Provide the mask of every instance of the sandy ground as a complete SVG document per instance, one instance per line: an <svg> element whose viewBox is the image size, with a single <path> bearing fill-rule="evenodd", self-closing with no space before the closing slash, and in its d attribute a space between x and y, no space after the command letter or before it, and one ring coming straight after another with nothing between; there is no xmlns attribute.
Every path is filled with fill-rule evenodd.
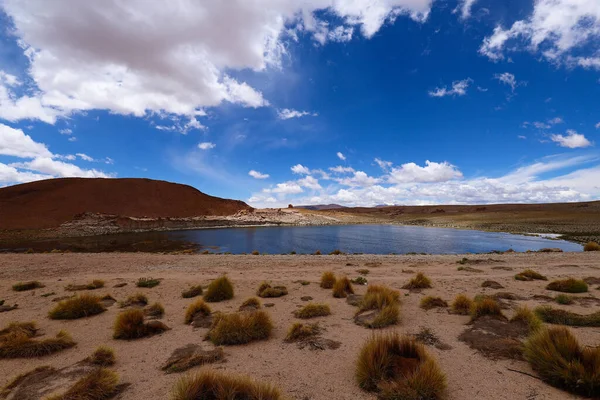
<svg viewBox="0 0 600 400"><path fill-rule="evenodd" d="M518 254L466 256L472 259L495 259L503 262L487 262L471 266L485 271L481 273L458 271L456 262L463 256L248 256L121 254L0 254L0 298L11 304L18 303L18 309L0 314L0 328L12 321L36 321L46 335L53 335L63 328L72 334L78 346L44 358L0 360L0 385L7 383L11 377L43 364L61 368L74 364L89 355L98 345L105 344L115 349L117 357L116 369L124 381L132 384L120 398L129 399L166 399L172 386L181 374L166 374L158 369L174 349L190 343L210 347L203 339L206 329L195 329L183 323L184 311L194 299L182 299L180 293L191 284L205 284L226 272L235 284L235 299L211 305L214 311L235 311L244 300L253 295L262 280L288 286L289 295L275 299L264 299L263 303L275 303L274 307L267 309L275 324L274 334L270 340L225 348L227 361L212 367L246 374L277 385L290 399L375 399L373 395L361 391L353 381L354 365L360 348L373 332L354 324L352 318L356 309L317 285L321 274L326 270L357 278L356 270L374 262L381 266L367 266L369 283L382 283L398 289L414 275L402 270L423 271L432 279L434 287L417 294L402 290L402 323L387 329L409 334L417 333L421 327L429 327L445 343L451 346L450 350L428 349L438 360L448 379L449 399L525 399L529 400L572 399L576 397L551 387L537 379L507 370L508 367L533 374L527 363L513 360L491 361L456 339L466 328L468 317L449 314L444 308L425 311L419 308L419 300L426 295L439 296L449 301L459 293L476 294L506 291L527 297L537 294L553 296L557 293L544 290L545 282L520 282L513 279L514 274L526 268L532 268L551 278L600 276L600 254L588 253ZM158 336L132 341L112 340L112 324L120 310L116 304L103 314L75 321L54 321L46 318L54 297L65 295L64 286L69 283L85 283L93 279L105 279L106 288L95 291L99 294L109 293L118 300L140 291L145 293L151 302L160 301L167 309L163 321L173 329ZM283 342L288 326L297 321L291 313L304 303L301 296L310 296L331 306L333 315L316 319L326 330L324 337L342 342L340 349L318 351L297 349L296 345ZM572 329L584 345L595 345L600 342L600 329L595 328ZM47 287L31 292L13 292L10 288L16 281L40 279ZM137 289L134 283L139 277L162 278L161 285L151 289ZM596 310L597 305L581 305L561 306L572 311L588 314ZM481 283L488 279L496 280L506 288L498 290L480 288ZM534 300L514 302L532 307L544 303ZM585 296L596 296L600 294L593 285ZM511 267L514 271L491 269L496 266ZM365 293L365 286L355 286L356 293ZM296 280L309 280L311 284L303 287ZM112 288L119 282L128 282L126 287ZM42 297L47 292L56 292L56 296Z"/></svg>

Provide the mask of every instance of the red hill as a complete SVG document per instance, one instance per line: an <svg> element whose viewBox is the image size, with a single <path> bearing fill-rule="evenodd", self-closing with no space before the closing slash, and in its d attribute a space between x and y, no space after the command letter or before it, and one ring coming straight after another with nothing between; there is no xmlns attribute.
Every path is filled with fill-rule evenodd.
<svg viewBox="0 0 600 400"><path fill-rule="evenodd" d="M128 217L169 217L220 216L231 215L241 210L252 208L241 201L224 199L207 195L190 186L155 180L132 178L116 179L60 178L0 188L0 229L38 229L58 227L62 223L72 220L74 216L87 212L117 215Z"/></svg>

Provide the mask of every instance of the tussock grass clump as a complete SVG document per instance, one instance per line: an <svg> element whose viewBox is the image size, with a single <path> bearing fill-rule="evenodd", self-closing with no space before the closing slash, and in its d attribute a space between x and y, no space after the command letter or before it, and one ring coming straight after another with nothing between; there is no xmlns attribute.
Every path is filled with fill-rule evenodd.
<svg viewBox="0 0 600 400"><path fill-rule="evenodd" d="M585 281L572 278L567 278L569 279L556 280L548 284L546 287L547 290L557 291L567 293L582 293L588 291L588 286Z"/></svg>
<svg viewBox="0 0 600 400"><path fill-rule="evenodd" d="M372 285L367 288L366 293L363 298L359 306L360 311L379 309L383 309L386 305L395 304L399 302L400 293L399 292L382 285Z"/></svg>
<svg viewBox="0 0 600 400"><path fill-rule="evenodd" d="M356 272L362 275L368 275L370 271L369 269L358 269Z"/></svg>
<svg viewBox="0 0 600 400"><path fill-rule="evenodd" d="M398 304L389 304L380 309L377 315L372 321L365 324L368 328L375 329L380 329L388 326L395 325L400 321L400 312Z"/></svg>
<svg viewBox="0 0 600 400"><path fill-rule="evenodd" d="M345 254L341 251L342 250L337 249L333 250L333 251L328 254L330 255L341 255Z"/></svg>
<svg viewBox="0 0 600 400"><path fill-rule="evenodd" d="M67 291L72 291L89 290L93 290L101 288L103 288L105 284L106 283L102 280L97 279L87 284L80 285L70 284L65 287L66 292Z"/></svg>
<svg viewBox="0 0 600 400"><path fill-rule="evenodd" d="M327 316L331 314L330 307L326 304L310 303L298 310L294 311L294 315L298 318L305 319L313 318L314 317Z"/></svg>
<svg viewBox="0 0 600 400"><path fill-rule="evenodd" d="M15 291L25 291L46 287L41 282L37 281L29 281L27 282L19 282L13 285L12 288Z"/></svg>
<svg viewBox="0 0 600 400"><path fill-rule="evenodd" d="M191 298L196 297L203 294L203 290L201 285L195 285L197 286L193 286L188 289L183 291L182 293L182 297L185 298Z"/></svg>
<svg viewBox="0 0 600 400"><path fill-rule="evenodd" d="M175 385L172 391L171 400L189 400L200 399L223 400L282 400L283 398L278 389L269 384L258 382L245 376L228 374L205 369L195 374L189 374L179 380Z"/></svg>
<svg viewBox="0 0 600 400"><path fill-rule="evenodd" d="M323 273L321 278L320 287L326 289L332 289L336 282L336 278L333 272L329 271L327 271Z"/></svg>
<svg viewBox="0 0 600 400"><path fill-rule="evenodd" d="M66 331L60 331L55 338L51 338L40 340L33 339L37 331L34 323L13 323L6 328L0 331L0 359L9 358L25 358L42 357L72 347L76 344L71 337Z"/></svg>
<svg viewBox="0 0 600 400"><path fill-rule="evenodd" d="M124 308L130 306L135 306L142 307L147 305L148 304L148 300L147 296L141 293L137 293L128 297L126 300L119 303L120 308Z"/></svg>
<svg viewBox="0 0 600 400"><path fill-rule="evenodd" d="M208 302L218 302L226 300L232 299L234 295L234 289L232 284L230 280L225 275L214 280L210 283L203 296L204 300Z"/></svg>
<svg viewBox="0 0 600 400"><path fill-rule="evenodd" d="M119 376L114 372L105 368L99 368L94 370L87 375L80 379L70 388L64 394L56 396L52 396L46 400L104 400L109 399L115 395L119 390Z"/></svg>
<svg viewBox="0 0 600 400"><path fill-rule="evenodd" d="M416 276L411 279L407 284L402 287L404 289L421 289L430 288L432 287L431 280L422 273L420 271Z"/></svg>
<svg viewBox="0 0 600 400"><path fill-rule="evenodd" d="M255 297L250 297L252 298L249 298L243 302L239 309L240 311L247 310L253 310L260 309L262 305L261 304L260 300Z"/></svg>
<svg viewBox="0 0 600 400"><path fill-rule="evenodd" d="M273 324L269 315L265 311L257 310L257 311L226 314L219 314L214 318L213 323L207 335L207 339L211 341L216 345L230 345L243 344L258 340L264 340L269 338L273 328Z"/></svg>
<svg viewBox="0 0 600 400"><path fill-rule="evenodd" d="M532 310L525 306L521 306L516 309L515 313L510 320L512 322L520 321L524 323L528 326L530 332L534 332L542 327L542 321L538 317Z"/></svg>
<svg viewBox="0 0 600 400"><path fill-rule="evenodd" d="M212 312L210 308L202 299L198 299L193 303L189 305L186 311L185 318L184 320L186 324L190 324L198 314L205 316L209 316Z"/></svg>
<svg viewBox="0 0 600 400"><path fill-rule="evenodd" d="M422 299L420 303L420 307L426 310L429 310L435 308L441 308L448 307L448 303L444 300L439 297L427 296Z"/></svg>
<svg viewBox="0 0 600 400"><path fill-rule="evenodd" d="M359 305L359 309L354 318L356 323L372 329L380 329L388 326L397 324L400 320L399 292L382 285L372 285L367 288L367 291ZM368 312L373 310L377 312Z"/></svg>
<svg viewBox="0 0 600 400"><path fill-rule="evenodd" d="M535 309L535 312L539 318L545 322L553 324L583 327L600 327L600 311L587 315L583 315L559 309L555 309L550 306L540 306Z"/></svg>
<svg viewBox="0 0 600 400"><path fill-rule="evenodd" d="M317 324L310 324L306 325L301 323L294 323L289 329L284 342L294 342L303 340L317 335L322 331Z"/></svg>
<svg viewBox="0 0 600 400"><path fill-rule="evenodd" d="M458 294L455 298L451 305L451 311L456 314L463 315L469 315L472 307L473 306L473 302L470 298L463 294Z"/></svg>
<svg viewBox="0 0 600 400"><path fill-rule="evenodd" d="M106 346L99 346L91 355L88 359L89 362L95 365L106 367L114 365L116 357L113 349Z"/></svg>
<svg viewBox="0 0 600 400"><path fill-rule="evenodd" d="M162 318L165 312L164 308L162 304L158 302L156 302L144 310L145 314L146 315L150 317L157 318Z"/></svg>
<svg viewBox="0 0 600 400"><path fill-rule="evenodd" d="M505 318L502 313L501 308L499 304L495 299L488 297L484 297L473 302L470 312L471 316L471 321L473 321L480 317L485 316L491 316L496 317Z"/></svg>
<svg viewBox="0 0 600 400"><path fill-rule="evenodd" d="M599 244L595 242L589 242L584 245L584 251L600 251L600 244Z"/></svg>
<svg viewBox="0 0 600 400"><path fill-rule="evenodd" d="M572 393L595 398L600 396L600 348L583 348L569 330L564 327L552 327L547 329L542 329L532 335L524 344L524 357L543 380L553 386L564 389Z"/></svg>
<svg viewBox="0 0 600 400"><path fill-rule="evenodd" d="M144 278L139 278L136 284L137 287L146 288L152 288L159 285L160 284L160 280L152 278L146 278L142 277Z"/></svg>
<svg viewBox="0 0 600 400"><path fill-rule="evenodd" d="M57 370L55 368L46 365L37 367L29 371L18 375L14 378L9 381L0 391L0 398L4 399L9 397L12 391L19 386L30 377L35 376L39 374L50 374L55 372Z"/></svg>
<svg viewBox="0 0 600 400"><path fill-rule="evenodd" d="M368 283L367 279L362 276L360 276L358 277L351 280L351 281L353 284L362 285L367 285Z"/></svg>
<svg viewBox="0 0 600 400"><path fill-rule="evenodd" d="M169 329L167 326L160 322L156 321L145 323L144 318L144 311L139 309L132 309L121 312L117 317L114 326L113 339L123 339L127 340L132 339L136 339L161 333Z"/></svg>
<svg viewBox="0 0 600 400"><path fill-rule="evenodd" d="M349 294L354 294L354 290L350 281L346 276L341 278L337 279L333 287L333 297L338 298L345 298Z"/></svg>
<svg viewBox="0 0 600 400"><path fill-rule="evenodd" d="M554 300L559 304L566 305L570 305L574 303L574 301L573 296L571 296L564 294L560 294L556 296Z"/></svg>
<svg viewBox="0 0 600 400"><path fill-rule="evenodd" d="M100 297L92 295L83 294L78 296L72 297L59 302L49 313L49 318L52 319L65 320L78 319L99 314L106 311L106 307L102 304Z"/></svg>
<svg viewBox="0 0 600 400"><path fill-rule="evenodd" d="M527 269L522 272L518 274L516 274L514 278L517 280L524 281L543 280L547 280L547 277L537 272L530 269Z"/></svg>
<svg viewBox="0 0 600 400"><path fill-rule="evenodd" d="M359 386L366 391L378 392L379 399L396 399L417 400L422 399L435 400L444 398L446 393L446 378L435 360L429 355L424 346L411 338L394 334L372 336L361 349L356 366L355 377Z"/></svg>
<svg viewBox="0 0 600 400"><path fill-rule="evenodd" d="M272 298L281 297L288 294L287 288L284 286L276 286L272 287L268 282L263 282L259 287L256 293L259 297L264 298Z"/></svg>

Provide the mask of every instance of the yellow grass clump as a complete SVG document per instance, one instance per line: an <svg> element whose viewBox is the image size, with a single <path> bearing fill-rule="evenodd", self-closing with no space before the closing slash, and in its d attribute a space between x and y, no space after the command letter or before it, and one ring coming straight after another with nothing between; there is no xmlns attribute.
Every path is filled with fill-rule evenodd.
<svg viewBox="0 0 600 400"><path fill-rule="evenodd" d="M115 395L119 390L118 386L119 378L115 372L105 368L99 368L94 370L87 375L80 379L70 388L64 394L56 396L52 396L46 400L104 400L109 399Z"/></svg>
<svg viewBox="0 0 600 400"><path fill-rule="evenodd" d="M568 278L561 280L556 280L549 283L546 287L547 290L557 291L561 292L570 293L583 293L588 291L588 286L585 281L572 278Z"/></svg>
<svg viewBox="0 0 600 400"><path fill-rule="evenodd" d="M145 314L146 315L150 317L157 318L162 318L165 312L164 308L162 304L158 302L156 302L144 310Z"/></svg>
<svg viewBox="0 0 600 400"><path fill-rule="evenodd" d="M520 321L527 324L530 332L534 332L542 327L542 322L535 313L525 306L521 306L516 309L515 313L510 320L510 322Z"/></svg>
<svg viewBox="0 0 600 400"><path fill-rule="evenodd" d="M186 290L185 289L182 293L182 297L185 298L192 298L203 294L203 290L201 285L195 285Z"/></svg>
<svg viewBox="0 0 600 400"><path fill-rule="evenodd" d="M260 300L255 297L251 297L244 301L240 307L240 310L259 309L261 308L261 304Z"/></svg>
<svg viewBox="0 0 600 400"><path fill-rule="evenodd" d="M200 314L204 316L208 316L212 312L210 308L202 299L198 299L193 303L189 305L186 311L185 318L185 324L190 324L194 319L197 314Z"/></svg>
<svg viewBox="0 0 600 400"><path fill-rule="evenodd" d="M336 282L336 278L333 272L329 271L327 271L323 273L321 278L320 287L326 289L332 289L334 285Z"/></svg>
<svg viewBox="0 0 600 400"><path fill-rule="evenodd" d="M420 307L426 310L429 310L435 308L443 308L448 307L448 303L444 300L439 297L427 296L422 299L420 303Z"/></svg>
<svg viewBox="0 0 600 400"><path fill-rule="evenodd" d="M206 337L216 345L232 345L243 344L258 340L264 340L269 338L273 329L273 324L268 314L262 310L256 310L258 311L231 313L233 314L217 314Z"/></svg>
<svg viewBox="0 0 600 400"><path fill-rule="evenodd" d="M97 289L102 288L104 287L105 283L103 280L97 279L87 284L80 285L70 284L65 287L65 290L70 291L89 290L93 290Z"/></svg>
<svg viewBox="0 0 600 400"><path fill-rule="evenodd" d="M92 354L88 359L89 362L93 364L98 366L105 367L111 366L115 364L115 355L114 350L106 346L99 346Z"/></svg>
<svg viewBox="0 0 600 400"><path fill-rule="evenodd" d="M298 318L305 319L313 318L314 317L327 316L331 314L331 311L329 305L325 304L310 303L298 310L294 311L294 315Z"/></svg>
<svg viewBox="0 0 600 400"><path fill-rule="evenodd" d="M559 309L555 309L550 306L540 306L535 309L536 315L543 321L552 324L566 325L570 326L585 327L600 327L600 311L597 311L591 314L583 315Z"/></svg>
<svg viewBox="0 0 600 400"><path fill-rule="evenodd" d="M284 286L276 286L272 287L269 282L263 282L259 287L256 293L256 295L262 298L272 298L281 297L288 294L287 288Z"/></svg>
<svg viewBox="0 0 600 400"><path fill-rule="evenodd" d="M356 365L355 377L359 386L364 390L378 393L378 399L397 399L414 400L425 399L432 400L443 399L446 394L447 385L445 376L436 362L425 349L423 345L408 337L395 333L384 335L377 335L368 340L361 350Z"/></svg>
<svg viewBox="0 0 600 400"><path fill-rule="evenodd" d="M72 347L76 344L68 333L64 331L60 331L55 338L51 338L39 340L34 340L37 330L35 322L28 322L26 323L10 323L7 327L0 331L0 359L13 358L28 358L45 356Z"/></svg>
<svg viewBox="0 0 600 400"><path fill-rule="evenodd" d="M100 297L93 295L83 294L78 296L72 297L59 302L49 313L49 318L52 319L65 320L78 319L99 314L107 310L102 303Z"/></svg>
<svg viewBox="0 0 600 400"><path fill-rule="evenodd" d="M547 280L547 277L537 272L530 269L527 269L522 272L518 274L516 274L514 278L517 280L524 281L543 280Z"/></svg>
<svg viewBox="0 0 600 400"><path fill-rule="evenodd" d="M136 293L136 294L129 296L126 300L119 303L120 307L122 308L130 306L137 306L142 307L148 304L148 300L147 296L141 293Z"/></svg>
<svg viewBox="0 0 600 400"><path fill-rule="evenodd" d="M584 245L584 251L600 251L600 244L599 244L595 242L589 242Z"/></svg>
<svg viewBox="0 0 600 400"><path fill-rule="evenodd" d="M337 279L333 287L333 297L338 298L345 298L349 294L354 294L354 289L353 291L352 285L350 281L346 276L341 278Z"/></svg>
<svg viewBox="0 0 600 400"><path fill-rule="evenodd" d="M301 323L294 323L289 329L285 339L286 342L294 342L299 341L318 335L321 331L317 324L310 324L306 325Z"/></svg>
<svg viewBox="0 0 600 400"><path fill-rule="evenodd" d="M473 306L473 302L470 298L463 294L458 294L455 298L451 305L451 311L456 314L465 315L469 315L472 307Z"/></svg>
<svg viewBox="0 0 600 400"><path fill-rule="evenodd" d="M404 289L421 289L430 288L432 287L431 280L421 272L419 272L416 276L411 279L407 284L402 287Z"/></svg>
<svg viewBox="0 0 600 400"><path fill-rule="evenodd" d="M366 310L381 309L387 305L399 303L400 294L398 291L394 290L382 285L370 285L367 290L358 308L362 311Z"/></svg>
<svg viewBox="0 0 600 400"><path fill-rule="evenodd" d="M216 279L211 282L205 292L203 297L205 301L210 302L218 302L226 300L232 299L234 295L234 289L232 284L230 280L225 276Z"/></svg>
<svg viewBox="0 0 600 400"><path fill-rule="evenodd" d="M29 281L27 282L19 282L13 285L12 288L15 291L25 291L46 287L41 282L37 281Z"/></svg>
<svg viewBox="0 0 600 400"><path fill-rule="evenodd" d="M121 312L116 319L113 330L113 338L127 340L132 339L136 339L161 333L169 329L166 325L158 321L144 322L144 311L139 309L132 309Z"/></svg>
<svg viewBox="0 0 600 400"><path fill-rule="evenodd" d="M524 357L543 380L553 386L561 388L573 393L594 398L600 397L600 348L583 348L567 327L552 327L545 329L541 329L534 333L524 344Z"/></svg>
<svg viewBox="0 0 600 400"><path fill-rule="evenodd" d="M199 399L222 400L282 400L283 398L278 389L269 384L258 382L250 378L243 376L229 374L208 369L205 369L195 374L190 374L185 376L178 381L173 388L171 396L171 400L192 400Z"/></svg>
<svg viewBox="0 0 600 400"><path fill-rule="evenodd" d="M473 302L470 313L471 315L471 320L473 321L478 318L484 316L490 316L504 318L499 303L495 299L488 297L484 297L481 299Z"/></svg>
<svg viewBox="0 0 600 400"><path fill-rule="evenodd" d="M142 277L144 278L139 278L136 284L137 287L148 288L152 288L160 284L160 279L148 278Z"/></svg>

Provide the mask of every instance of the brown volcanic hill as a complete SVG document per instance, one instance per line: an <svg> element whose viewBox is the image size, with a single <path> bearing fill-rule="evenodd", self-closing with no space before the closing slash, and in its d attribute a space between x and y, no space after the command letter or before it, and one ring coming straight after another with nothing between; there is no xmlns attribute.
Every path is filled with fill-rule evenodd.
<svg viewBox="0 0 600 400"><path fill-rule="evenodd" d="M134 178L111 179L97 178L61 178L40 181L12 186L0 189L0 229L38 229L58 227L62 223L72 220L74 216L87 212L107 214L129 217L169 217L220 216L231 215L237 212L251 207L241 201L224 199L207 195L190 186L163 181Z"/></svg>

